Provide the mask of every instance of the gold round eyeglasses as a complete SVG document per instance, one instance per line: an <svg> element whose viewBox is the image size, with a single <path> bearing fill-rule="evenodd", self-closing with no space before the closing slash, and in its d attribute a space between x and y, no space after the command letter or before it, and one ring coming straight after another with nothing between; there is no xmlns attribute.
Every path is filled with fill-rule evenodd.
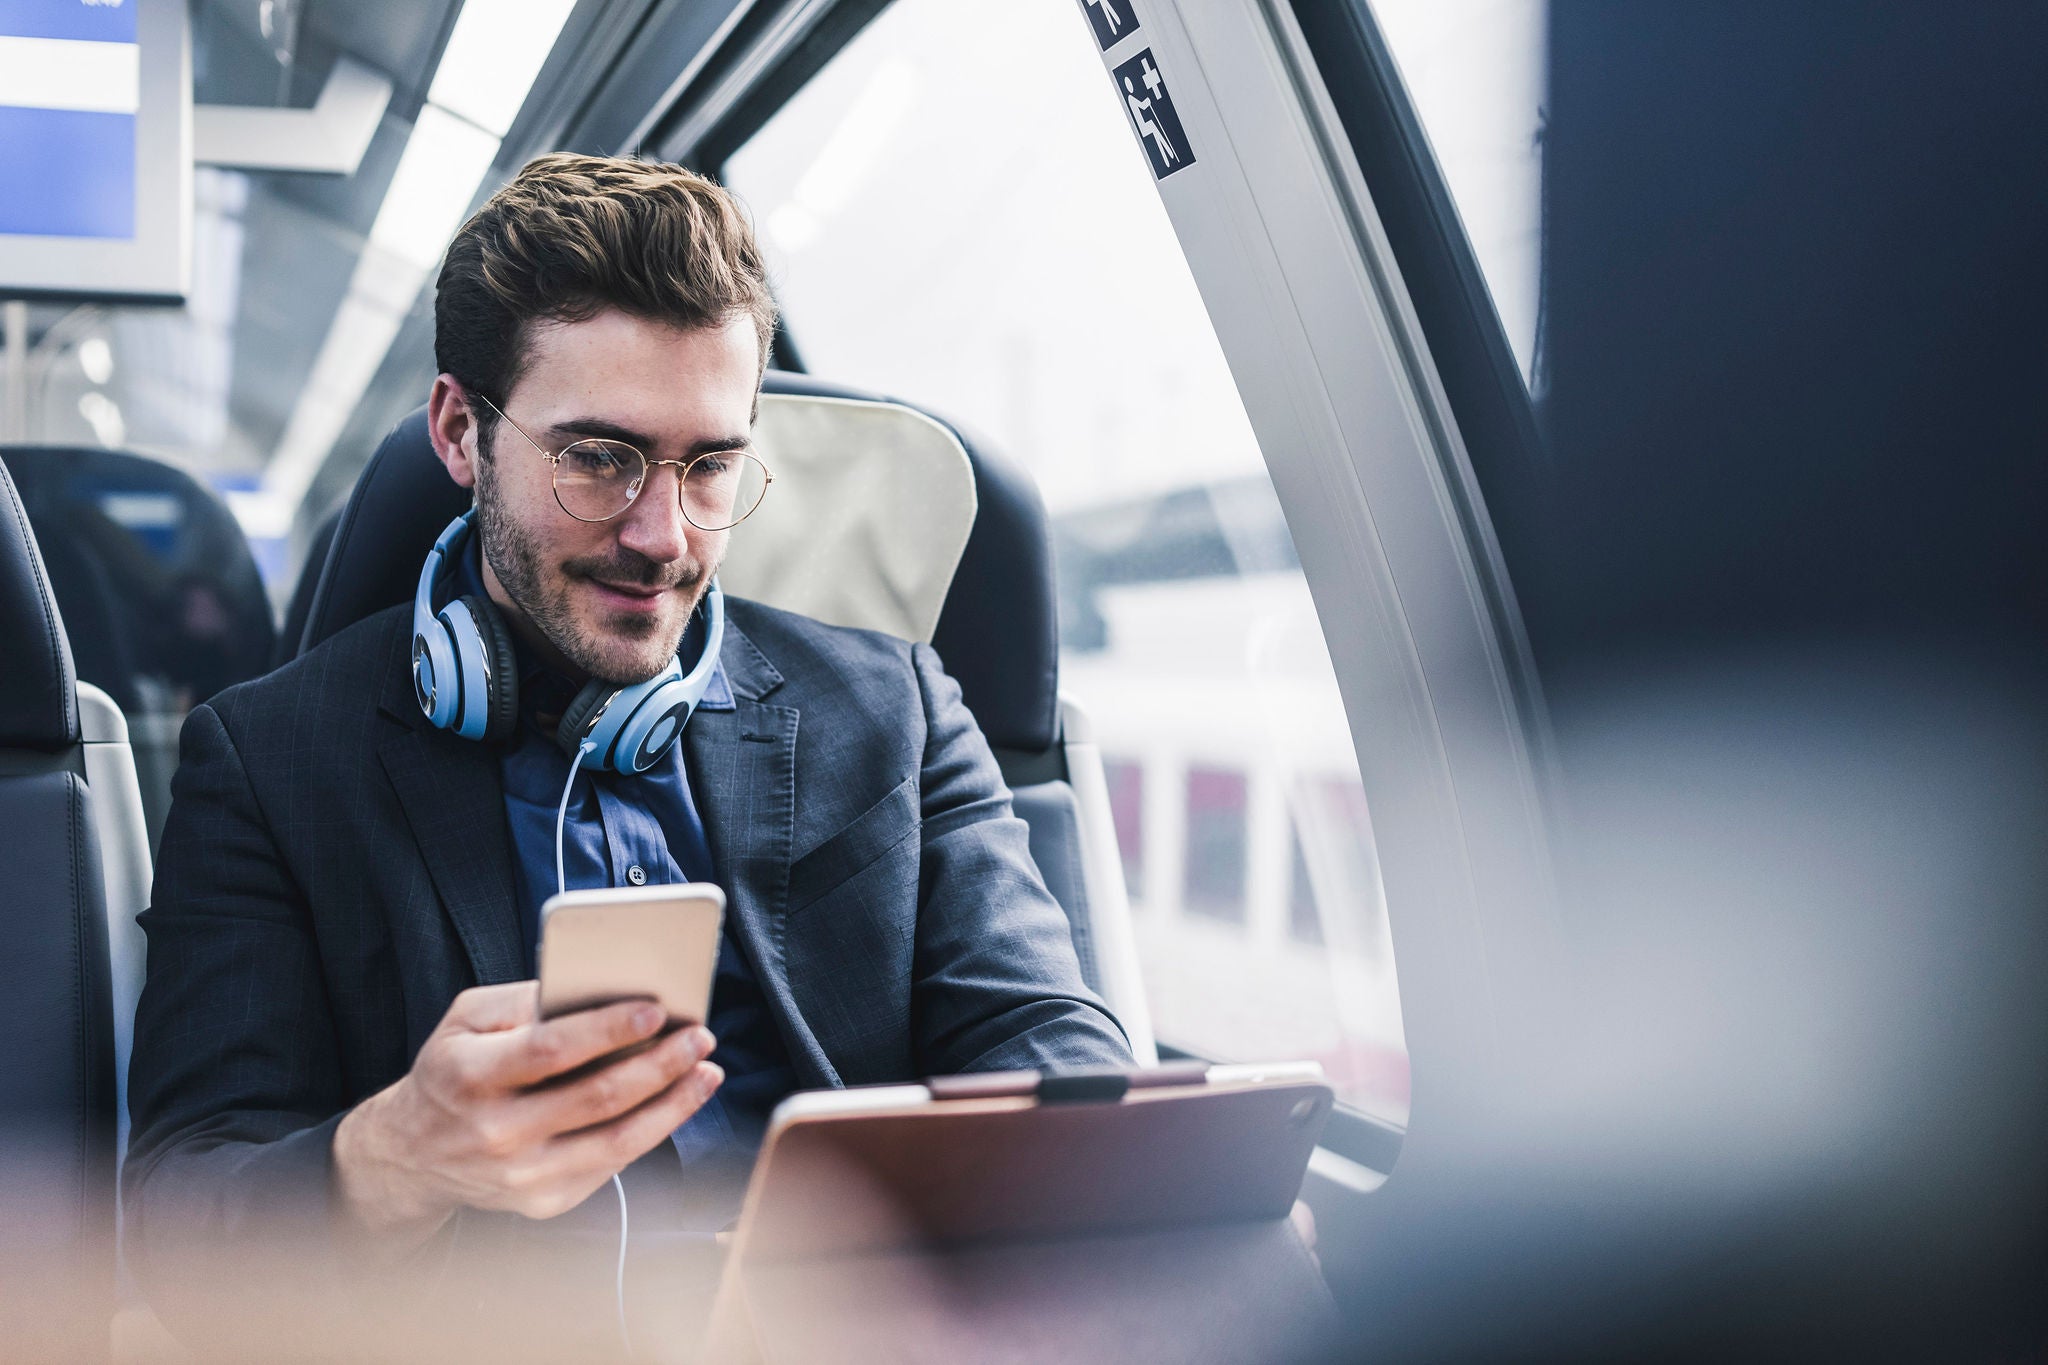
<svg viewBox="0 0 2048 1365"><path fill-rule="evenodd" d="M683 460L649 460L636 446L616 440L596 438L580 439L551 454L482 393L475 394L553 465L552 486L557 503L569 516L584 522L603 522L621 514L637 500L653 467L667 465L677 468L678 503L690 525L707 532L730 529L757 510L773 477L758 458L739 450L709 452Z"/></svg>

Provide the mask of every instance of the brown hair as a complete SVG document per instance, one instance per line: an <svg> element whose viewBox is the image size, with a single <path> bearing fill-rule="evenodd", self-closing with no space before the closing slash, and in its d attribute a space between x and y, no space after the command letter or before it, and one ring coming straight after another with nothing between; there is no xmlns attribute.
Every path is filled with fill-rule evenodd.
<svg viewBox="0 0 2048 1365"><path fill-rule="evenodd" d="M529 326L539 320L581 321L609 307L683 329L720 325L742 314L754 320L765 370L776 316L754 232L738 199L710 180L676 164L552 153L532 160L458 231L448 249L437 283L434 349L438 368L495 402L504 403L523 371ZM481 450L489 452L494 415L484 406L477 414Z"/></svg>

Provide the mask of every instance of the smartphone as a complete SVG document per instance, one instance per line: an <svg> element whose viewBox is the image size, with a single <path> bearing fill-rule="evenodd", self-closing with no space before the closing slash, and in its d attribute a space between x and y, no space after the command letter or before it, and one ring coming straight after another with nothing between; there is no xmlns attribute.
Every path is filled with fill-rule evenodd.
<svg viewBox="0 0 2048 1365"><path fill-rule="evenodd" d="M669 885L578 890L552 896L542 906L539 953L539 1015L545 1019L629 999L648 999L660 1004L668 1016L667 1031L707 1020L721 937L725 897L720 887L704 882Z"/></svg>

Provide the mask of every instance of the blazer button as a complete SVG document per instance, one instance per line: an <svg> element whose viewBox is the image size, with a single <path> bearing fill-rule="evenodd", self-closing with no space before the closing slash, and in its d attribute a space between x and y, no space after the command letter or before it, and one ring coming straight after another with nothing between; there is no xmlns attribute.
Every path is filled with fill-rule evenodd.
<svg viewBox="0 0 2048 1365"><path fill-rule="evenodd" d="M636 864L630 866L627 871L627 880L635 887L644 885L647 879L646 874L641 866Z"/></svg>

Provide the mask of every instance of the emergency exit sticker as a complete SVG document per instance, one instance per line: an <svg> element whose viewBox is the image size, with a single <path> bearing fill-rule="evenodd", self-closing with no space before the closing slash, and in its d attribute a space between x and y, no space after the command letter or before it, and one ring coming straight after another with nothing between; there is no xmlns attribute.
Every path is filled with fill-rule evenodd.
<svg viewBox="0 0 2048 1365"><path fill-rule="evenodd" d="M1139 28L1131 0L1082 0L1083 7L1094 33L1100 51L1105 51Z"/></svg>
<svg viewBox="0 0 2048 1365"><path fill-rule="evenodd" d="M1132 59L1113 69L1113 79L1157 179L1163 179L1196 161L1150 49L1145 49Z"/></svg>

